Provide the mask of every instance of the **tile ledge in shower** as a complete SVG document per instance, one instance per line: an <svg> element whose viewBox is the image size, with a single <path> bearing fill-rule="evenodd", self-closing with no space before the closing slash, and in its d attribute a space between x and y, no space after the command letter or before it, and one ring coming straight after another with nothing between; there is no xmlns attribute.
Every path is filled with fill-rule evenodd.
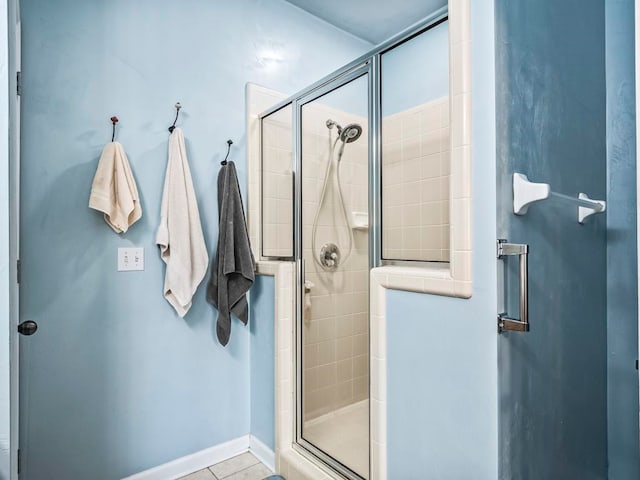
<svg viewBox="0 0 640 480"><path fill-rule="evenodd" d="M455 279L452 275L449 266L434 265L417 267L405 266L384 266L371 269L371 276L382 287L389 289L458 297L463 298L470 298L472 294L472 282Z"/></svg>

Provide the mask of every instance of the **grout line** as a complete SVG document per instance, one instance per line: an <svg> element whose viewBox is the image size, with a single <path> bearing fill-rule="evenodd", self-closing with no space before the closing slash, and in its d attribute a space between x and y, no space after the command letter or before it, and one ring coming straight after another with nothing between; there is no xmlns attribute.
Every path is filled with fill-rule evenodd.
<svg viewBox="0 0 640 480"><path fill-rule="evenodd" d="M249 469L254 467L260 463L262 462L258 462L258 463L248 466L247 467L242 469L238 471L233 473L232 475L235 475ZM227 478L231 476L230 474L229 476L225 478Z"/></svg>
<svg viewBox="0 0 640 480"><path fill-rule="evenodd" d="M254 463L243 468L239 470L234 471L223 477L218 478L212 470L212 468L219 464L216 464L206 467L216 480L223 480L243 471L253 467L256 465L261 464L267 467L252 453L248 451L244 453L249 453L255 461ZM219 463L223 463L228 461L232 459L229 459ZM236 456L245 455L244 454L242 454ZM234 458L236 457L231 457Z"/></svg>
<svg viewBox="0 0 640 480"><path fill-rule="evenodd" d="M258 460L257 462L253 464L239 470L232 472L224 477L220 478L216 477L216 475L212 472L211 472L216 480L223 480L231 477L242 472L251 468L253 468L257 465L261 464L267 468L268 470L268 467ZM210 468L212 467L209 467L209 471L211 471Z"/></svg>

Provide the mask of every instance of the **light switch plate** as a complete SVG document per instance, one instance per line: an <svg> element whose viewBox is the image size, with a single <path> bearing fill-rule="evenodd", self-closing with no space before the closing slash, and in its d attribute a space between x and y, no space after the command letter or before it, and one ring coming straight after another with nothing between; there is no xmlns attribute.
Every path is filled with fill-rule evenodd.
<svg viewBox="0 0 640 480"><path fill-rule="evenodd" d="M118 271L140 271L144 270L144 248L130 248L118 248Z"/></svg>

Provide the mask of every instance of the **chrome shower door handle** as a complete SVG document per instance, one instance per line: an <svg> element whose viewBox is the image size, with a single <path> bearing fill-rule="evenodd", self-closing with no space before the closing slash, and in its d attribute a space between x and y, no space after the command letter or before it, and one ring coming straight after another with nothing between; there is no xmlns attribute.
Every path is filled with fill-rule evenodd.
<svg viewBox="0 0 640 480"><path fill-rule="evenodd" d="M503 259L507 256L519 256L519 301L520 319L510 318L505 312L498 315L498 332L510 331L529 332L528 307L528 262L529 246L526 244L508 244L506 240L500 239L497 244L497 255L498 259Z"/></svg>

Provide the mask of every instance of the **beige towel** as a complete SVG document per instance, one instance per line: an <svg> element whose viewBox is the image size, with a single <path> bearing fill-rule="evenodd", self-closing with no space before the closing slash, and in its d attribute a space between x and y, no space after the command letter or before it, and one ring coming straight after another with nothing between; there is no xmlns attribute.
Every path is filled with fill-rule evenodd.
<svg viewBox="0 0 640 480"><path fill-rule="evenodd" d="M110 142L104 147L93 182L89 203L90 208L103 212L106 223L117 233L123 233L142 216L142 212L137 187L127 157L121 144L117 142Z"/></svg>
<svg viewBox="0 0 640 480"><path fill-rule="evenodd" d="M169 150L161 210L161 220L156 239L161 251L161 256L166 265L164 296L180 316L184 317L192 305L192 298L205 275L208 264L208 256L200 219L198 207L186 154L183 134L180 128L176 128L169 136Z"/></svg>

